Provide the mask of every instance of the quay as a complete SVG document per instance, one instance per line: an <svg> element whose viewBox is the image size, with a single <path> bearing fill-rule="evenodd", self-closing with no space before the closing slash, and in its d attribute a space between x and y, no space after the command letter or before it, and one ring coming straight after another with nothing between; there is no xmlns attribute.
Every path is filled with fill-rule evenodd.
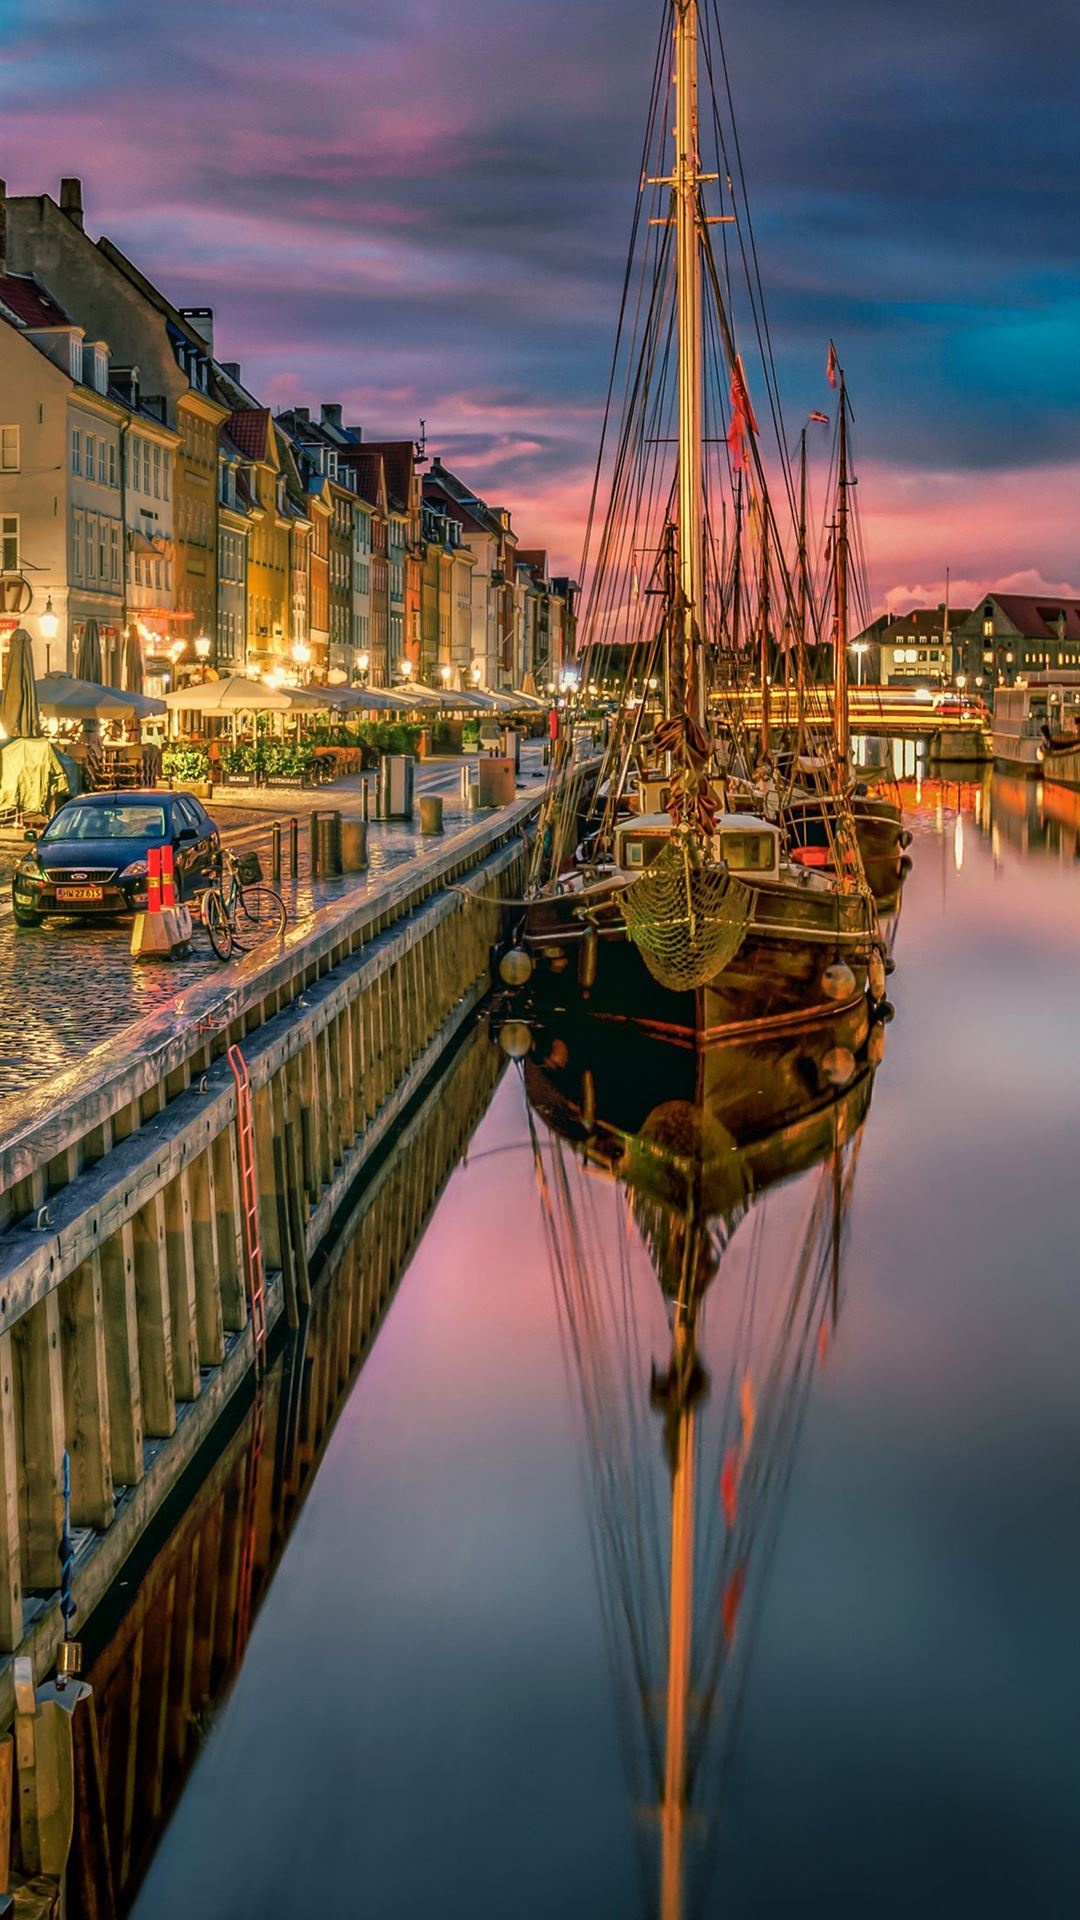
<svg viewBox="0 0 1080 1920"><path fill-rule="evenodd" d="M313 899L308 917L234 967L206 972L170 1000L7 1106L0 1142L0 1728L12 1721L19 1670L25 1687L45 1680L64 1653L59 1547L63 1522L62 1461L69 1460L74 1632L103 1598L245 1382L262 1372L266 1340L283 1320L296 1329L312 1307L312 1278L354 1201L358 1182L406 1119L491 982L491 954L524 883L529 829L539 805L540 785L441 839L413 842L408 859ZM391 1244L377 1263L355 1331L362 1347L405 1253Z"/></svg>

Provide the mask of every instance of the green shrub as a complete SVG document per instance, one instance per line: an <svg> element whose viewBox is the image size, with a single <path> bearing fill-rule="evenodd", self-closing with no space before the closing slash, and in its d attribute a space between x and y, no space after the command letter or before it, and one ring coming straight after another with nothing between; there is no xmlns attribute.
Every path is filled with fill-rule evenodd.
<svg viewBox="0 0 1080 1920"><path fill-rule="evenodd" d="M163 774L166 778L190 782L205 780L209 772L209 759L206 747L201 745L173 744L163 750L162 763Z"/></svg>

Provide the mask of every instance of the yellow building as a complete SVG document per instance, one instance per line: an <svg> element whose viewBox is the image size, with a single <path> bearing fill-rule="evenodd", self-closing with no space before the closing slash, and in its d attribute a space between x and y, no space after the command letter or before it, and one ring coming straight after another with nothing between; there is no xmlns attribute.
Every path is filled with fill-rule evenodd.
<svg viewBox="0 0 1080 1920"><path fill-rule="evenodd" d="M228 435L245 460L245 478L252 502L247 562L247 662L262 669L287 665L290 658L290 635L293 593L290 566L290 530L292 523L286 499L286 482L279 456L278 440L269 408L249 408L234 412L225 423Z"/></svg>
<svg viewBox="0 0 1080 1920"><path fill-rule="evenodd" d="M178 397L176 410L180 444L176 452L174 515L176 560L175 605L179 614L188 614L192 641L199 636L217 637L218 500L218 452L219 430L228 417L227 410L207 394L190 387Z"/></svg>

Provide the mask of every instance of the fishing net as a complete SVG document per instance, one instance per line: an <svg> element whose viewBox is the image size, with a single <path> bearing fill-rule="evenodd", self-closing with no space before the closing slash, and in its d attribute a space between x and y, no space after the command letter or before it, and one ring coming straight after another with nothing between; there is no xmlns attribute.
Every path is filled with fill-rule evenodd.
<svg viewBox="0 0 1080 1920"><path fill-rule="evenodd" d="M673 991L690 991L704 984L728 966L742 944L750 914L750 892L722 866L703 865L697 848L686 835L673 836L657 859L622 893L621 902L628 933L641 954L651 975L661 986Z"/></svg>

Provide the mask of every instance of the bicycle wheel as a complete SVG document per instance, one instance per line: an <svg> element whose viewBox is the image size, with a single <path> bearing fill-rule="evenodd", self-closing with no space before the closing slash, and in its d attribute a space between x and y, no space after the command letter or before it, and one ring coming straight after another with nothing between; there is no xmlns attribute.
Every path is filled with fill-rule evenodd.
<svg viewBox="0 0 1080 1920"><path fill-rule="evenodd" d="M287 922L287 911L282 897L267 886L257 885L240 889L237 932L251 930L256 938L279 936L283 933Z"/></svg>
<svg viewBox="0 0 1080 1920"><path fill-rule="evenodd" d="M231 957L234 946L234 937L221 893L215 888L209 888L203 897L202 910L203 923L213 951L221 961L226 961Z"/></svg>

